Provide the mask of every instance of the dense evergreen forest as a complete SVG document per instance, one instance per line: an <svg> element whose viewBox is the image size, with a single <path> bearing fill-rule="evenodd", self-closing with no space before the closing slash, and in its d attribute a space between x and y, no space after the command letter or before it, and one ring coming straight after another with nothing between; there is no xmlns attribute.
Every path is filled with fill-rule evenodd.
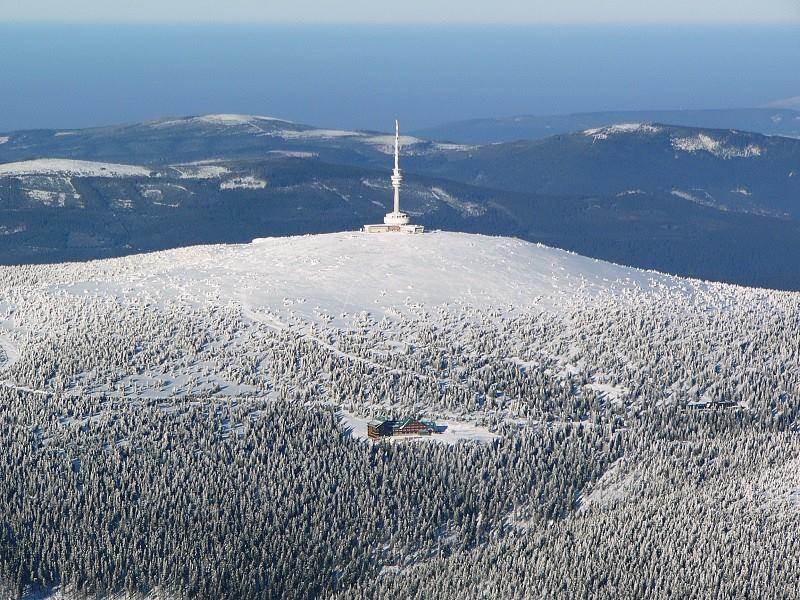
<svg viewBox="0 0 800 600"><path fill-rule="evenodd" d="M117 594L166 598L687 598L794 597L800 578L793 544L800 521L800 298L795 294L651 276L646 286L624 279L591 292L578 276L561 281L551 300L533 298L525 306L484 306L461 297L435 307L409 302L388 313L337 313L287 295L278 305L248 304L230 292L220 249L201 248L105 262L3 269L0 274L0 577L3 597L41 597L57 587L67 597L106 597ZM343 412L364 418L386 412L470 422L497 433L495 441L372 443L352 435L342 423Z"/></svg>

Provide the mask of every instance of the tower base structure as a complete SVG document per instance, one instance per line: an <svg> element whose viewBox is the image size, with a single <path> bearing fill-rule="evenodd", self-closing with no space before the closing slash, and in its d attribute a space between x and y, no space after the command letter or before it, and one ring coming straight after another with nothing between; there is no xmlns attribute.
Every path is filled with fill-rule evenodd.
<svg viewBox="0 0 800 600"><path fill-rule="evenodd" d="M395 232L413 234L419 234L424 233L424 226L420 225L408 224L397 225L384 223L382 224L368 224L363 226L363 231L367 233L380 233Z"/></svg>
<svg viewBox="0 0 800 600"><path fill-rule="evenodd" d="M403 233L424 233L424 226L411 224L409 216L405 213L397 211L393 211L385 215L383 224L378 224L364 225L363 231L367 233L399 232Z"/></svg>

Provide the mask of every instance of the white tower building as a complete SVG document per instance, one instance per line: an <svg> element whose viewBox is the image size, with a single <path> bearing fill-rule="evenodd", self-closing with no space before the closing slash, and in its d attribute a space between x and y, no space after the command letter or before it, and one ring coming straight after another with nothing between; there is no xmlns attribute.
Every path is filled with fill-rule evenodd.
<svg viewBox="0 0 800 600"><path fill-rule="evenodd" d="M364 225L364 231L368 233L377 233L394 231L408 233L421 233L425 230L423 226L410 224L410 220L408 215L400 210L400 190L402 179L401 171L399 165L399 121L396 120L395 140L394 151L394 167L391 179L394 197L393 210L385 215L383 224Z"/></svg>

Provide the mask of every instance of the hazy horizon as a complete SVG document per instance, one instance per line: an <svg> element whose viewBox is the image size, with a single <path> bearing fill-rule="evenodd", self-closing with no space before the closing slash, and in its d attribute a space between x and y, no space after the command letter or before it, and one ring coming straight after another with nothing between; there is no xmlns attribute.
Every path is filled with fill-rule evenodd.
<svg viewBox="0 0 800 600"><path fill-rule="evenodd" d="M555 3L544 0L497 0L491 4L478 0L462 0L454 8L449 0L407 0L402 3L385 0L342 0L334 4L317 0L296 0L290 3L264 2L260 0L229 0L223 3L212 0L176 0L166 3L156 0L139 0L135 3L112 3L99 0L77 0L67 3L57 0L39 0L35 4L18 0L8 0L0 17L1 21L136 23L288 23L297 24L388 23L436 24L457 23L560 23L658 23L800 23L800 9L794 0L705 0L701 3L691 0L673 0L667 3L644 3L638 0L608 0L602 3L591 0L573 0Z"/></svg>
<svg viewBox="0 0 800 600"><path fill-rule="evenodd" d="M631 26L627 25L517 26L190 26L4 25L0 26L0 90L4 105L0 117L0 131L39 128L75 128L133 122L169 116L216 113L262 114L323 126L386 130L398 115L407 130L463 119L528 114L558 114L612 110L753 108L800 95L796 74L800 69L800 28L795 26Z"/></svg>

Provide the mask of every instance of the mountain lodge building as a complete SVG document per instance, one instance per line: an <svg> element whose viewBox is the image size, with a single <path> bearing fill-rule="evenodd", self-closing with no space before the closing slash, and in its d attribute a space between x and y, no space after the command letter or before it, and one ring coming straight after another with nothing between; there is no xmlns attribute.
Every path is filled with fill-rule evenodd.
<svg viewBox="0 0 800 600"><path fill-rule="evenodd" d="M384 416L368 421L367 428L368 437L373 441L389 437L402 437L425 436L440 432L435 422L419 420L409 417L397 420L390 419Z"/></svg>

